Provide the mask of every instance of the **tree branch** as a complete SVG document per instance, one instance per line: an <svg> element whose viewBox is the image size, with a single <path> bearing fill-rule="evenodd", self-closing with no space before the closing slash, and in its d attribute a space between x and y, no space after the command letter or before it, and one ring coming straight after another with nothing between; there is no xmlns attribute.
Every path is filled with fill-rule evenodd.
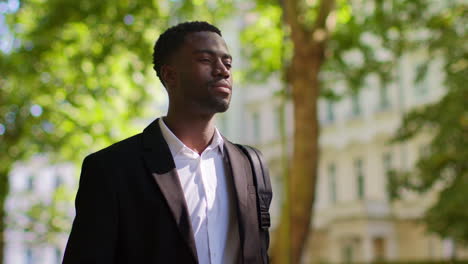
<svg viewBox="0 0 468 264"><path fill-rule="evenodd" d="M298 8L298 0L280 0L280 4L281 4L285 13L285 19L287 23L290 26L291 30L291 35L293 39L296 39L296 41L305 41L306 32L302 25L300 24L298 19L299 15Z"/></svg>
<svg viewBox="0 0 468 264"><path fill-rule="evenodd" d="M313 27L314 31L318 29L325 29L326 27L326 21L329 15L333 9L335 4L335 0L321 0L320 3L318 10L317 18Z"/></svg>

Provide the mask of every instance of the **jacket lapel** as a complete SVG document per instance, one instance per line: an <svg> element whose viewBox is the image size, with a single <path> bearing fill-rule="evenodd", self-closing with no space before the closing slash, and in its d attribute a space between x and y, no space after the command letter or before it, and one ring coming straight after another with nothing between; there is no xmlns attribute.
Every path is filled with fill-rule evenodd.
<svg viewBox="0 0 468 264"><path fill-rule="evenodd" d="M243 263L258 263L259 248L260 244L259 229L256 203L255 188L253 185L253 176L248 158L242 153L240 149L226 139L224 138L226 154L225 157L225 163L231 168L237 203L237 212L239 227L239 235L243 257Z"/></svg>
<svg viewBox="0 0 468 264"><path fill-rule="evenodd" d="M198 263L198 260L195 241L191 223L183 191L171 153L168 146L161 133L157 119L150 124L143 132L143 158L147 167L150 171L167 203L170 209L172 215L181 234L191 251L196 263Z"/></svg>

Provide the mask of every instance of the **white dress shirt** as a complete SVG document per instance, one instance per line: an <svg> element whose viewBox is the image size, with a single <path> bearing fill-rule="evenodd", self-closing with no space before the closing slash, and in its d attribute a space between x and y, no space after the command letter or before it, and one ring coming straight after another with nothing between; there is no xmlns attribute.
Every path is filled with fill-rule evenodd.
<svg viewBox="0 0 468 264"><path fill-rule="evenodd" d="M173 134L160 117L159 124L163 136L169 147L174 160L184 194L189 213L194 234L198 257L200 264L229 264L237 263L240 252L240 243L239 239L237 215L234 203L234 196L232 180L228 179L223 159L223 139L216 128L211 143L200 155L189 148Z"/></svg>

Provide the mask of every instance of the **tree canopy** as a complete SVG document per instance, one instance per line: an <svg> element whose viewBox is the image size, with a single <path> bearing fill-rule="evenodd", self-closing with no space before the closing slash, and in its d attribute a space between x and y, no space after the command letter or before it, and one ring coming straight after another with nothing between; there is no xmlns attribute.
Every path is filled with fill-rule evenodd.
<svg viewBox="0 0 468 264"><path fill-rule="evenodd" d="M397 190L408 189L423 193L436 189L440 190L437 201L426 213L425 218L429 230L438 234L442 237L449 238L468 244L468 213L466 209L466 194L468 190L468 110L467 106L468 90L468 47L465 42L468 35L468 4L451 0L439 10L433 12L431 16L423 19L421 24L430 30L425 38L415 43L415 47L424 48L429 52L428 60L420 70L419 81L426 73L429 62L435 57L443 58L443 68L445 76L444 86L446 87L446 93L439 101L411 111L404 118L401 127L394 138L394 142L404 142L422 134L431 135L431 140L424 154L419 158L414 171L401 173L394 186Z"/></svg>

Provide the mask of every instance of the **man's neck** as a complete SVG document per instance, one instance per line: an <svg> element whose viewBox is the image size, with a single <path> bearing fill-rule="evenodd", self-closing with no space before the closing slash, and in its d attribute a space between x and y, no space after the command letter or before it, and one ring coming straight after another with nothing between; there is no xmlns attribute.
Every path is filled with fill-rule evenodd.
<svg viewBox="0 0 468 264"><path fill-rule="evenodd" d="M214 134L215 129L214 122L214 115L206 115L202 116L198 115L178 115L169 111L166 117L162 118L164 122L167 126L174 134L180 140L189 148L198 153L201 154L211 142Z"/></svg>

